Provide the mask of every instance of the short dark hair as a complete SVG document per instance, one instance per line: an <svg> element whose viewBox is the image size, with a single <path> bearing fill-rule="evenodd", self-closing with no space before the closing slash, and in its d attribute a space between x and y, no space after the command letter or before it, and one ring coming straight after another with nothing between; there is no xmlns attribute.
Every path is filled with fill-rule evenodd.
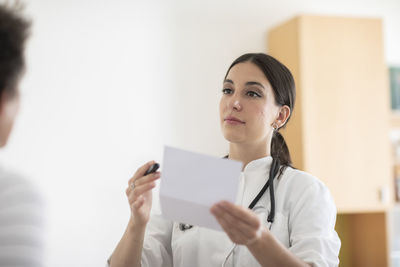
<svg viewBox="0 0 400 267"><path fill-rule="evenodd" d="M249 53L241 56L234 61L229 68L225 76L225 80L231 68L239 63L246 62L250 62L256 65L265 75L272 87L276 103L280 106L287 105L291 111L290 115L287 120L289 120L293 112L296 94L295 83L293 76L288 68L272 56L262 53ZM280 159L280 164L287 166L291 166L292 162L290 155L289 149L282 135L278 131L274 131L271 144L271 157Z"/></svg>
<svg viewBox="0 0 400 267"><path fill-rule="evenodd" d="M4 96L4 92L9 93L12 97L17 91L17 86L22 73L23 73L25 66L24 52L25 48L25 43L30 33L30 27L31 23L21 15L22 6L16 3L12 6L4 4L0 4L0 97Z"/></svg>

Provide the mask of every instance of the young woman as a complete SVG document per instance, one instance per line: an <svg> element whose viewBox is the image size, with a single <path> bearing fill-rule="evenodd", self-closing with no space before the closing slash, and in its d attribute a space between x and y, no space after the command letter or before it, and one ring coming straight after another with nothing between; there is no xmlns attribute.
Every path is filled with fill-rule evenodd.
<svg viewBox="0 0 400 267"><path fill-rule="evenodd" d="M245 54L234 61L228 70L224 79L220 107L221 128L225 138L229 143L229 159L243 161L243 170L236 204L223 201L214 205L210 210L226 233L218 232L194 226L190 227L174 222L170 222L157 215L150 217L150 210L152 203L151 191L160 176L159 172L143 176L153 162L148 163L141 167L129 181L129 185L126 191L132 215L125 232L110 261L111 267L160 266L173 266L177 267L198 266L210 267L217 266L339 266L338 256L340 247L340 241L334 229L336 218L336 208L328 189L316 177L291 167L291 160L287 145L279 131L289 121L295 100L295 89L294 80L289 70L273 57L263 54Z"/></svg>

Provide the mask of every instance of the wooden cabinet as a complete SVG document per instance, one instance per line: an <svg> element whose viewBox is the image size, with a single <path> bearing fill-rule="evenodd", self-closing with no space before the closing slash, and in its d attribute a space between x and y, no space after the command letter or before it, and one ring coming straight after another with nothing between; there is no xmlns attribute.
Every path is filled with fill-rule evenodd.
<svg viewBox="0 0 400 267"><path fill-rule="evenodd" d="M384 62L382 22L378 19L308 16L299 16L271 30L268 36L268 53L281 61L290 68L295 77L297 88L297 96L294 115L283 133L288 143L296 167L311 173L321 179L329 188L333 195L339 212L345 213L381 211L387 209L392 202L393 182L391 165L392 161L388 134L391 119L390 113L387 69Z"/></svg>
<svg viewBox="0 0 400 267"><path fill-rule="evenodd" d="M363 267L389 266L389 242L386 211L393 205L393 174L389 132L391 121L388 76L384 60L382 23L380 19L313 16L305 15L297 17L270 30L268 36L268 53L284 63L292 72L295 78L297 90L296 102L293 116L283 134L288 144L295 166L316 176L328 186L335 200L339 212L336 228L342 241L340 256L340 266Z"/></svg>

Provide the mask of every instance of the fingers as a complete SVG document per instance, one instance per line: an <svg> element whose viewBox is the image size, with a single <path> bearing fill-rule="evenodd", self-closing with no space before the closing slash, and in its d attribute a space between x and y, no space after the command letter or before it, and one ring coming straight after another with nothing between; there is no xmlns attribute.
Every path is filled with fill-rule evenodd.
<svg viewBox="0 0 400 267"><path fill-rule="evenodd" d="M260 222L258 217L252 212L248 209L240 206L235 205L227 201L222 201L216 204L216 206L220 208L238 220L242 221L251 226L255 228L259 228L260 226Z"/></svg>
<svg viewBox="0 0 400 267"><path fill-rule="evenodd" d="M143 165L139 168L137 170L133 176L128 182L128 186L129 185L134 181L140 177L142 177L148 169L148 168L152 167L150 166L156 162L153 160L152 160Z"/></svg>
<svg viewBox="0 0 400 267"><path fill-rule="evenodd" d="M251 211L242 207L230 203L227 205L221 202L213 206L211 210L223 229L234 243L239 244L247 245L253 242L260 237L261 222L257 216Z"/></svg>
<svg viewBox="0 0 400 267"><path fill-rule="evenodd" d="M160 172L156 172L146 176L140 177L140 179L135 180L134 183L134 189L130 186L126 189L126 193L128 197L128 200L131 204L135 202L144 194L153 189L156 185L156 180L160 178ZM144 197L143 200L144 202Z"/></svg>
<svg viewBox="0 0 400 267"><path fill-rule="evenodd" d="M127 192L129 203L133 203L134 202L140 197L147 192L153 189L156 185L155 181L151 181L137 186L136 185L133 191L130 187L128 187Z"/></svg>
<svg viewBox="0 0 400 267"><path fill-rule="evenodd" d="M137 196L137 197L154 188L156 185L155 181L152 181L148 182L138 186L135 186L134 190L132 190L132 195Z"/></svg>
<svg viewBox="0 0 400 267"><path fill-rule="evenodd" d="M131 185L132 185L133 182L134 184L135 191L138 188L142 188L142 186L150 183L155 185L155 181L159 179L161 175L161 173L159 172L154 172L156 173L152 173L146 176L141 177L131 183L126 190L126 194L129 195L133 190ZM142 190L138 191L141 192L141 191Z"/></svg>
<svg viewBox="0 0 400 267"><path fill-rule="evenodd" d="M236 228L231 228L232 224L221 217L217 217L217 220L223 229L227 234L232 241L233 242L236 244L245 244L248 242L246 241L251 239L252 238L244 236L243 232Z"/></svg>
<svg viewBox="0 0 400 267"><path fill-rule="evenodd" d="M217 220L219 219L225 224L229 227L233 227L239 231L245 236L249 238L253 237L252 233L254 229L257 230L259 226L255 227L250 225L246 223L242 220L238 219L230 214L230 213L223 211L217 209L216 214Z"/></svg>
<svg viewBox="0 0 400 267"><path fill-rule="evenodd" d="M151 182L157 180L159 178L160 178L161 173L159 172L155 172L150 174L149 175L140 177L134 181L135 187Z"/></svg>
<svg viewBox="0 0 400 267"><path fill-rule="evenodd" d="M128 186L131 187L133 183L135 187L139 185L141 185L157 179L160 178L160 172L156 172L143 176L150 167L151 166L153 165L155 161L149 161L149 162L145 164L138 169L135 174L128 182ZM127 193L128 195L128 190Z"/></svg>
<svg viewBox="0 0 400 267"><path fill-rule="evenodd" d="M231 228L236 230L236 231L241 233L241 234L247 238L251 238L255 237L253 232L257 231L260 226L259 220L257 225L251 225L247 223L246 222L247 217L251 216L252 218L253 214L246 213L242 218L238 218L233 215L232 216L233 210L229 211L227 211L222 208L218 205L216 205L214 209L214 206L212 210L213 213L221 224L221 226L226 226L227 228ZM236 210L239 207L235 207Z"/></svg>

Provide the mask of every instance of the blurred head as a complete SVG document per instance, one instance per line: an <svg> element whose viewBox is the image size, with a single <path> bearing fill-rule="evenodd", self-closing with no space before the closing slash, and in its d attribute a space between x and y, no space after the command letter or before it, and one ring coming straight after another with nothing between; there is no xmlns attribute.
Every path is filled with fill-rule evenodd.
<svg viewBox="0 0 400 267"><path fill-rule="evenodd" d="M24 71L25 65L24 54L25 42L29 34L30 23L23 18L20 14L20 8L16 6L10 7L0 3L0 147L4 146L7 142L10 133L16 116L18 112L19 102L19 91L18 87L19 81Z"/></svg>
<svg viewBox="0 0 400 267"><path fill-rule="evenodd" d="M247 54L243 55L234 61L228 70L223 83L223 89L220 104L220 118L223 135L229 142L234 143L254 145L266 145L271 144L271 155L280 158L282 164L291 163L288 151L286 156L278 154L284 151L287 147L282 137L278 132L280 128L284 127L290 117L294 107L295 95L295 87L294 80L289 70L282 64L271 56L259 53L260 54Z"/></svg>

